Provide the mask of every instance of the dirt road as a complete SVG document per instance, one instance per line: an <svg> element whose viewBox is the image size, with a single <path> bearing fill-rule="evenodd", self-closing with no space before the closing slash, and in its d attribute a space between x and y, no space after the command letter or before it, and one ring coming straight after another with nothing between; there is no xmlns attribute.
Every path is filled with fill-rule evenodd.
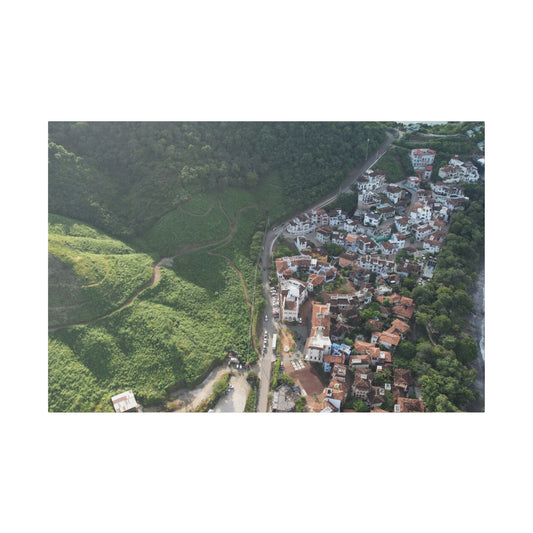
<svg viewBox="0 0 533 533"><path fill-rule="evenodd" d="M219 401L217 405L214 409L215 412L243 412L250 386L246 380L247 370L230 369L225 362L223 365L214 369L209 374L203 382L193 389L189 390L181 389L170 394L172 401L168 404L173 412L192 412L202 401L210 396L212 392L214 383L224 374L230 371L231 375L229 384L233 386L233 390L225 394Z"/></svg>

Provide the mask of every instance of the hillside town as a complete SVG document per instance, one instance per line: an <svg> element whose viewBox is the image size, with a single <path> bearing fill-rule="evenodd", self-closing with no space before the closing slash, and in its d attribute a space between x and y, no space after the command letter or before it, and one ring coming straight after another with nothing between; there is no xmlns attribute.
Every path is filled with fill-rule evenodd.
<svg viewBox="0 0 533 533"><path fill-rule="evenodd" d="M285 225L282 236L298 253L275 259L271 293L273 317L278 323L280 334L272 347L277 354L276 364L289 378L272 390L271 410L277 412L303 411L312 412L350 412L355 400L361 400L369 412L425 412L420 388L408 369L394 368L393 361L402 340L409 338L416 309L413 300L399 293L403 284L423 285L431 279L436 266L436 258L447 234L452 213L463 208L467 199L462 185L480 180L477 168L471 161L462 161L456 156L438 171L439 181L430 182L436 151L419 147L409 153L414 173L399 183L388 183L385 171L369 168L354 183L358 196L358 207L352 214L339 209L318 208L297 215ZM290 335L301 341L290 344ZM265 354L268 341L265 334Z"/></svg>

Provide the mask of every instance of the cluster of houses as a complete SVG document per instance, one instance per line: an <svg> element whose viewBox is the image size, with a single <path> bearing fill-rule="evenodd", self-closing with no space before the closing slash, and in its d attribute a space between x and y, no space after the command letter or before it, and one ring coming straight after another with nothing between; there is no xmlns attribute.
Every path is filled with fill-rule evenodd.
<svg viewBox="0 0 533 533"><path fill-rule="evenodd" d="M436 154L434 150L419 147L409 153L416 175L408 178L403 186L387 185L385 173L379 170L368 170L356 181L360 202L369 210L350 216L339 208L327 212L323 209L312 210L293 218L286 228L287 232L296 236L295 243L300 255L276 259L276 271L280 286L281 318L288 321L301 321L301 308L310 293L319 291L321 286L335 280L340 269L352 284L344 284L342 292L328 290L322 293L321 302L312 302L311 325L305 348L305 361L322 364L324 372L330 375L330 381L321 394L307 397L307 409L317 412L340 412L349 396L361 398L372 412L379 412L386 399L392 396L394 412L424 412L424 404L414 386L410 370L393 369L392 363L397 347L408 332L415 309L414 301L396 292L406 277L416 275L420 284L431 277L437 261L431 256L426 262L422 257L425 253L438 254L444 241L452 212L463 207L468 199L460 183L475 183L479 178L477 168L470 162L463 163L456 157L438 171L442 181L430 184L430 190L420 188L421 183L431 177ZM357 337L352 347L342 342L353 337L353 319L373 300L379 303L381 317L366 322L372 332L369 343ZM416 202L407 209L395 209L405 196L405 188L417 191ZM327 243L339 244L345 251L330 261L323 246ZM297 389L286 386L286 401L293 402L298 395ZM396 255L404 249L413 257L396 260ZM304 282L294 277L301 273L307 274ZM382 232L382 222L393 219ZM391 325L385 329L385 321Z"/></svg>
<svg viewBox="0 0 533 533"><path fill-rule="evenodd" d="M382 329L383 324L376 320L375 324L379 329L372 333L370 342L355 340L353 347L331 340L333 313L331 303L313 303L311 331L307 340L305 359L310 362L321 363L325 372L330 374L330 381L320 395L306 397L308 409L315 412L340 412L343 408L349 396L358 398L365 402L371 412L386 412L382 407L386 399L386 391L389 391L393 400L394 412L424 412L424 405L422 399L412 398L415 394L411 372L405 369L393 369L392 363L396 347L410 329L408 322L412 318L415 308L412 299L393 294L389 296L381 296L376 299L384 306L388 298L386 308L394 318L390 327L386 331ZM375 375L386 371L391 378L387 381L380 380L379 385L373 384ZM347 369L352 370L354 378L352 383Z"/></svg>
<svg viewBox="0 0 533 533"><path fill-rule="evenodd" d="M462 162L457 156L449 161L448 165L441 167L439 170L438 176L448 183L455 182L477 183L480 177L476 166L470 161Z"/></svg>
<svg viewBox="0 0 533 533"><path fill-rule="evenodd" d="M448 179L431 184L429 190L419 188L420 182L431 174L436 153L432 149L420 148L410 151L410 157L415 171L420 170L419 175L410 177L411 183L405 185L415 188L418 197L408 212L397 214L395 207L404 197L405 189L397 185L387 185L384 171L368 169L356 182L360 195L360 201L372 209L350 216L339 208L327 212L323 209L312 210L293 218L286 228L287 233L297 235L296 245L301 254L312 255L312 248L304 235L310 235L320 247L330 242L360 256L352 261L361 267L382 275L390 274L395 268L390 258L405 248L412 254L419 249L434 255L439 252L445 239L447 226L453 211L462 208L467 200L464 189L458 182L475 182L479 177L477 169L471 162L462 163L457 156L439 171L439 175ZM315 285L334 280L334 271L330 265L314 272L318 277L313 279ZM292 269L294 264L299 271L298 261L305 263L306 259L295 259L292 264L286 264L284 269ZM278 278L287 276L277 263ZM410 247L406 243L408 237L414 241ZM394 223L381 224L392 218ZM327 254L323 254L323 262L327 262ZM380 197L376 192L379 188L382 192ZM388 199L384 203L383 194ZM323 274L329 270L328 276Z"/></svg>
<svg viewBox="0 0 533 533"><path fill-rule="evenodd" d="M315 292L324 284L334 281L337 275L337 267L328 261L328 253L320 246L332 241L346 251L332 260L340 268L347 269L349 279L356 284L357 291L355 297L360 303L368 302L369 294L365 285L372 274L380 276L390 290L401 284L401 279L413 274L421 275L421 260L396 262L395 256L403 249L412 254L420 250L424 253L438 254L446 236L446 230L452 211L461 207L467 199L461 186L456 183L437 182L431 185L431 190L419 190L417 200L406 215L395 217L388 236L381 239L373 238L363 232L361 225L375 229L383 219L383 213L370 212L350 217L339 208L327 212L322 209L308 211L294 218L286 228L288 232L297 234L295 244L301 255L276 259L276 271L280 286L279 310L275 308L275 317L287 321L301 321L301 308L310 293ZM381 171L368 170L356 183L362 191L371 192L385 184L385 174ZM436 153L428 149L418 149L411 152L414 165L431 164ZM389 186L387 192L392 202L397 201L402 190L399 186ZM433 269L423 269L420 282L431 275ZM307 237L312 231L319 246L315 246ZM307 276L306 282L294 278L301 272ZM414 243L408 246L408 236Z"/></svg>
<svg viewBox="0 0 533 533"><path fill-rule="evenodd" d="M331 223L315 228L314 239L322 245L331 242L356 253L389 256L396 254L406 246L406 240L409 235L422 244L416 247L432 253L437 253L444 239L447 225L453 211L462 208L468 199L464 193L464 188L454 183L439 182L431 185L431 190L419 190L417 200L408 213L397 215L393 206L381 204L373 210L350 218L340 210L336 210L335 217L336 229L332 228ZM381 223L394 217L393 223L379 230ZM400 187L391 186L395 195ZM297 232L296 226L292 226L293 231ZM371 237L370 231L375 232ZM396 197L392 197L393 203Z"/></svg>
<svg viewBox="0 0 533 533"><path fill-rule="evenodd" d="M277 276L279 283L279 311L274 313L275 318L279 318L283 321L301 321L300 310L309 293L314 292L324 284L333 281L337 275L337 268L324 259L303 254L296 256L279 258L275 261ZM308 277L306 282L293 277L300 272ZM318 251L319 257L322 252Z"/></svg>

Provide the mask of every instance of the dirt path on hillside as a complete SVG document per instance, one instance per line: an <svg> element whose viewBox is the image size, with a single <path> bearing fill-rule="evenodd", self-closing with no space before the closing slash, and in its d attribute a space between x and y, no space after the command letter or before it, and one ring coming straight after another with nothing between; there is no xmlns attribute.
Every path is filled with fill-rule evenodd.
<svg viewBox="0 0 533 533"><path fill-rule="evenodd" d="M48 328L49 333L67 327L79 325L88 325L104 318L106 318L132 304L136 297L149 288L155 286L161 280L161 266L172 268L174 259L179 256L201 248L213 246L212 250L206 250L209 255L217 255L227 260L231 268L238 274L243 291L245 300L250 309L252 323L254 310L253 304L250 300L243 276L239 269L235 266L230 258L220 253L215 252L214 250L230 243L237 228L240 214L243 210L258 206L254 203L243 207L238 210L236 216L235 221L232 221L222 205L220 198L214 200L208 210L202 214L198 214L190 213L184 209L185 212L194 216L207 216L211 211L217 201L220 208L227 220L230 227L229 233L221 239L211 241L196 243L188 243L183 246L171 256L160 259L158 262L153 264L153 271L151 279L132 294L128 300L115 309L104 314L87 321L53 326ZM254 349L259 356L260 354L256 341L255 336L252 335Z"/></svg>
<svg viewBox="0 0 533 533"><path fill-rule="evenodd" d="M231 242L234 233L237 227L240 214L243 210L258 206L253 204L240 208L237 213L234 224L232 224L229 216L224 209L219 198L219 206L230 224L231 229L229 234L227 237L227 242L222 242L217 246L210 250L207 250L207 254L221 257L227 260L231 268L238 274L243 291L244 297L247 304L250 308L250 316L252 327L252 331L254 331L254 326L253 322L254 314L254 307L253 303L250 299L243 275L230 258L220 253L213 251ZM251 336L254 349L259 358L261 353L257 345L255 335L252 334Z"/></svg>
<svg viewBox="0 0 533 533"><path fill-rule="evenodd" d="M174 412L193 412L200 403L211 395L214 383L220 379L223 375L229 371L228 367L225 364L212 370L204 380L199 385L192 389L181 389L170 393L171 401L167 404L170 410Z"/></svg>

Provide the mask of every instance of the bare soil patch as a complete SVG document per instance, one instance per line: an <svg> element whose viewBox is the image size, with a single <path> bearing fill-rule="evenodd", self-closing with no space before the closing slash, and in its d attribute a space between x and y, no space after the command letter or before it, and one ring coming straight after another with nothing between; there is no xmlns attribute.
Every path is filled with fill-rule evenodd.
<svg viewBox="0 0 533 533"><path fill-rule="evenodd" d="M323 392L324 386L315 370L307 363L304 369L295 371L290 364L286 365L286 373L296 381L305 391L308 395L313 394L320 394Z"/></svg>
<svg viewBox="0 0 533 533"><path fill-rule="evenodd" d="M281 328L281 353L283 356L287 356L291 354L294 350L295 342L290 330L286 328Z"/></svg>

